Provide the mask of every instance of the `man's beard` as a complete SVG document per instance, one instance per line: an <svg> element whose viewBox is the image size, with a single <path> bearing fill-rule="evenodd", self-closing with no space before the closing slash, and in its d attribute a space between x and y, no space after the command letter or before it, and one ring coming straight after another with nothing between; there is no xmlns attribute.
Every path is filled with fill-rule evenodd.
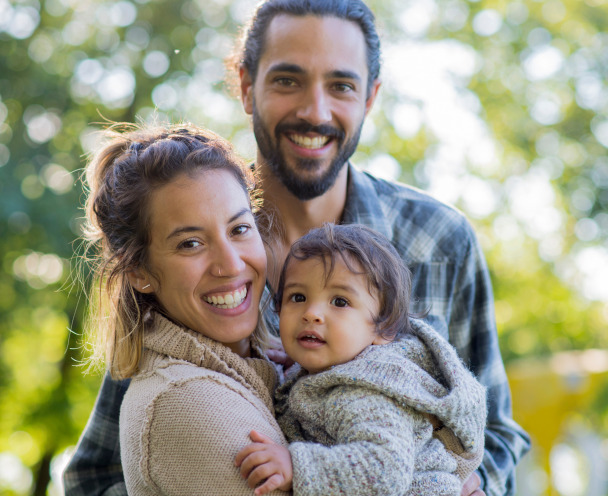
<svg viewBox="0 0 608 496"><path fill-rule="evenodd" d="M292 124L278 124L275 130L275 145L273 145L271 136L261 119L254 102L253 111L253 128L258 148L267 165L273 173L291 193L300 200L310 200L324 194L333 186L339 173L357 148L363 123L362 121L354 136L344 143L345 133L337 128L328 125L314 126L304 122ZM308 171L320 168L322 164L320 159L313 159L293 158L296 164L293 170L288 167L285 158L278 145L281 134L285 134L288 131L302 134L313 132L336 140L338 147L337 154L321 177L308 180L298 175L298 170Z"/></svg>

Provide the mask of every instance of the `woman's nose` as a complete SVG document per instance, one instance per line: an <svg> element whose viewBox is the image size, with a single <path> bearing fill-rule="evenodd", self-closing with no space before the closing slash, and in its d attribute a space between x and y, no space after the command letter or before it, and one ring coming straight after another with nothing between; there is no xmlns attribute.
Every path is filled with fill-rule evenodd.
<svg viewBox="0 0 608 496"><path fill-rule="evenodd" d="M243 255L240 250L228 241L216 246L214 257L214 261L211 270L213 274L218 277L234 277L240 274L245 268L246 264L243 259Z"/></svg>

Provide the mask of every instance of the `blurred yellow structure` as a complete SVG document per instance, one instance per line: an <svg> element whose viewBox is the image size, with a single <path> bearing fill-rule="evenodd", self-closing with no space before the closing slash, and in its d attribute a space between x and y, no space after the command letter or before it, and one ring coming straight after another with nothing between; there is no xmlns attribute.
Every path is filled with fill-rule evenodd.
<svg viewBox="0 0 608 496"><path fill-rule="evenodd" d="M545 471L549 476L545 495L560 495L553 482L550 459L552 448L565 436L568 422L573 416L587 413L602 390L608 387L608 351L593 349L588 350L559 353L549 358L541 359L537 358L523 359L509 364L507 371L512 392L514 415L515 420L530 433L536 452Z"/></svg>

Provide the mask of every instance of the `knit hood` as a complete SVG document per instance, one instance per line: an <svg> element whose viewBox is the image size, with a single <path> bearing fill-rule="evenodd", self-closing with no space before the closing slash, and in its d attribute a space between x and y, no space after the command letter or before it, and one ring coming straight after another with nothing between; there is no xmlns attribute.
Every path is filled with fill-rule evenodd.
<svg viewBox="0 0 608 496"><path fill-rule="evenodd" d="M226 346L199 333L176 324L157 312L153 312L146 326L144 337L144 357L139 376L153 371L158 359L167 356L179 361L185 361L193 364L225 375L241 384L259 397L272 412L274 412L271 395L277 383L277 371L257 342L252 337L251 350L252 357L243 358L233 352Z"/></svg>
<svg viewBox="0 0 608 496"><path fill-rule="evenodd" d="M452 346L427 324L420 320L411 319L412 332L386 345L366 347L353 361L338 365L317 374L309 375L298 367L291 373L289 382L303 399L309 390L313 396L323 396L323 387L331 388L337 385L356 385L376 391L418 411L435 416L445 426L451 429L467 452L478 452L483 444L486 405L485 390L465 367L457 366L461 362ZM279 396L284 388L280 387ZM485 413L480 415L480 409Z"/></svg>

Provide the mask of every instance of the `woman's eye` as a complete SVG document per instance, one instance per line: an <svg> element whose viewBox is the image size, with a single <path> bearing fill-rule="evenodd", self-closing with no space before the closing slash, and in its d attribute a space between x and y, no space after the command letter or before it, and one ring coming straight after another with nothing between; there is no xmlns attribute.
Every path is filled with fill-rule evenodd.
<svg viewBox="0 0 608 496"><path fill-rule="evenodd" d="M300 293L295 293L290 296L289 300L296 303L301 303L306 301L306 299L304 295Z"/></svg>
<svg viewBox="0 0 608 496"><path fill-rule="evenodd" d="M201 246L201 242L195 239L189 239L180 243L178 247L180 249L192 249Z"/></svg>
<svg viewBox="0 0 608 496"><path fill-rule="evenodd" d="M348 306L348 302L345 298L339 297L334 297L331 302L332 305L342 308L342 307L346 307Z"/></svg>
<svg viewBox="0 0 608 496"><path fill-rule="evenodd" d="M232 230L232 234L235 235L240 235L244 234L250 230L251 228L252 227L246 224L242 224L237 226Z"/></svg>

